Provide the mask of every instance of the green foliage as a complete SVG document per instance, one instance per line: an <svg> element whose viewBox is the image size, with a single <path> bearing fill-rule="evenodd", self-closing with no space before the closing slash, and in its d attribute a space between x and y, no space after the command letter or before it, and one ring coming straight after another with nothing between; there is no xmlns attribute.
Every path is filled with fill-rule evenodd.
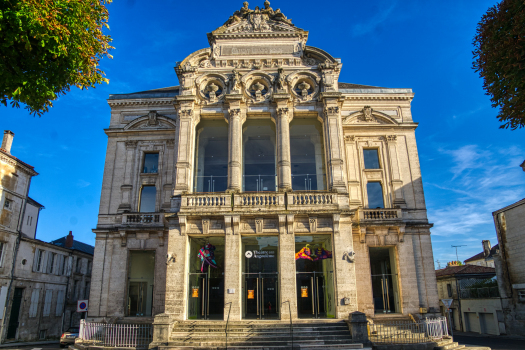
<svg viewBox="0 0 525 350"><path fill-rule="evenodd" d="M473 67L484 80L483 87L491 98L493 107L500 107L498 118L502 124L499 128L508 128L515 129L525 127L525 2L521 0L504 0L490 8L478 24L477 33L473 41L475 48L473 52L474 58Z"/></svg>
<svg viewBox="0 0 525 350"><path fill-rule="evenodd" d="M103 82L109 82L104 73L98 66L100 60L105 56L112 58L108 51L113 48L109 45L111 37L102 33L103 26L109 28L107 23L109 14L106 5L112 0L1 0L0 6L0 102L7 106L8 100L12 107L20 107L20 103L25 104L30 113L40 116L52 107L52 101L69 91L72 85L82 89L92 87Z"/></svg>

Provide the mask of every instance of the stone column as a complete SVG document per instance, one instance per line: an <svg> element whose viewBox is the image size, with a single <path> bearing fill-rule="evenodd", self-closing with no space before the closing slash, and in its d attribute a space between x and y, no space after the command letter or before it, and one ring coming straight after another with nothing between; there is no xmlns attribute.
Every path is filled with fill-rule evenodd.
<svg viewBox="0 0 525 350"><path fill-rule="evenodd" d="M345 154L343 138L342 122L340 113L340 109L338 105L338 100L340 96L340 93L333 92L331 93L323 93L322 97L325 106L324 111L324 129L327 149L328 179L329 189L342 193L347 193L346 178L346 173L344 164Z"/></svg>
<svg viewBox="0 0 525 350"><path fill-rule="evenodd" d="M291 312L292 319L297 319L297 305L296 284L295 251L295 238L293 230L293 225L294 215L279 215L279 263L280 307L281 320L290 320L290 310ZM288 226L286 224L288 220Z"/></svg>
<svg viewBox="0 0 525 350"><path fill-rule="evenodd" d="M276 111L277 115L276 117L277 125L277 166L278 180L279 182L278 187L280 191L286 191L291 190L292 186L291 181L291 167L290 144L289 121L290 123L290 112L288 107L278 107Z"/></svg>
<svg viewBox="0 0 525 350"><path fill-rule="evenodd" d="M168 217L169 225L168 243L166 265L166 283L165 306L165 312L172 320L181 321L186 318L187 292L187 255L187 239L185 221L185 217L179 217L177 222L177 216Z"/></svg>
<svg viewBox="0 0 525 350"><path fill-rule="evenodd" d="M355 206L362 205L361 196L360 168L357 148L355 140L355 136L351 135L345 136L347 168L349 193L349 197L350 205Z"/></svg>
<svg viewBox="0 0 525 350"><path fill-rule="evenodd" d="M242 111L239 107L229 109L228 146L228 190L234 192L239 192L242 188L242 170L241 166L242 162L242 126L243 122Z"/></svg>
<svg viewBox="0 0 525 350"><path fill-rule="evenodd" d="M224 298L224 320L228 319L228 314L231 304L231 310L229 320L232 321L241 320L242 316L242 284L241 261L242 257L241 246L241 238L239 230L240 216L236 215L232 216L224 216L226 233L225 240L225 264L224 289L225 293Z"/></svg>
<svg viewBox="0 0 525 350"><path fill-rule="evenodd" d="M397 135L388 135L386 137L390 164L391 180L392 186L394 193L393 204L402 208L406 208L406 203L404 198L402 186L403 186L403 182L400 175L400 170L398 158L397 147Z"/></svg>
<svg viewBox="0 0 525 350"><path fill-rule="evenodd" d="M193 163L194 145L194 137L195 127L199 121L199 117L194 110L195 96L176 96L176 108L178 108L178 114L175 139L175 161L176 181L174 191L174 195L179 195L185 192L191 192L192 177L193 171L192 167ZM178 211L178 207L173 209Z"/></svg>

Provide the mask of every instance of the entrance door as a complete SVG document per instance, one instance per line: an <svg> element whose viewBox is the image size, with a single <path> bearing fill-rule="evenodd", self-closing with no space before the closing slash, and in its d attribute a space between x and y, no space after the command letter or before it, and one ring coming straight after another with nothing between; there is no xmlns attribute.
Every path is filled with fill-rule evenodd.
<svg viewBox="0 0 525 350"><path fill-rule="evenodd" d="M278 277L276 273L244 273L244 318L249 319L279 319L278 290Z"/></svg>
<svg viewBox="0 0 525 350"><path fill-rule="evenodd" d="M399 291L397 279L396 266L394 256L393 248L370 248L371 280L375 313L393 313L400 312L399 307Z"/></svg>
<svg viewBox="0 0 525 350"><path fill-rule="evenodd" d="M19 313L22 299L23 295L23 288L15 288L12 305L8 328L6 339L15 339L19 323Z"/></svg>
<svg viewBox="0 0 525 350"><path fill-rule="evenodd" d="M213 277L208 273L189 273L189 280L188 313L189 319L206 319L223 320L224 296L223 278L217 277Z"/></svg>
<svg viewBox="0 0 525 350"><path fill-rule="evenodd" d="M128 315L133 316L140 316L144 315L146 303L146 299L145 294L147 291L147 282L130 282L129 285L128 308Z"/></svg>
<svg viewBox="0 0 525 350"><path fill-rule="evenodd" d="M332 271L328 272L330 276L329 278L325 278L325 273L321 272L297 272L297 294L298 316L300 318L327 318L328 315L327 310L327 300L326 296L327 286L327 280L331 280Z"/></svg>

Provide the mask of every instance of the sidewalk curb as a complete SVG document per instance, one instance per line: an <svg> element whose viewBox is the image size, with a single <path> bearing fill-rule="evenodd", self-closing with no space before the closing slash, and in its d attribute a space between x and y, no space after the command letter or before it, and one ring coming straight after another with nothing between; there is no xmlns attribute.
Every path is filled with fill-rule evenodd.
<svg viewBox="0 0 525 350"><path fill-rule="evenodd" d="M50 341L28 342L13 342L0 344L0 348L16 347L20 347L36 345L43 345L56 343L57 345L59 342L59 340L52 340Z"/></svg>

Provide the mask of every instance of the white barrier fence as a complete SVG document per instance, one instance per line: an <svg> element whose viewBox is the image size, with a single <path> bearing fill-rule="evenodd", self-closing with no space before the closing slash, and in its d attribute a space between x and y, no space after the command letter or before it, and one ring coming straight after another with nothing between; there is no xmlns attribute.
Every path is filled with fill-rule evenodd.
<svg viewBox="0 0 525 350"><path fill-rule="evenodd" d="M437 317L439 318L425 319L418 322L403 321L397 322L395 321L376 324L369 324L369 338L373 343L382 344L399 344L420 343L440 340L444 337L448 335L447 317Z"/></svg>
<svg viewBox="0 0 525 350"><path fill-rule="evenodd" d="M80 326L79 337L82 343L90 344L95 346L137 348L147 348L152 341L153 327L151 324L112 324L85 322L85 320L81 320Z"/></svg>

